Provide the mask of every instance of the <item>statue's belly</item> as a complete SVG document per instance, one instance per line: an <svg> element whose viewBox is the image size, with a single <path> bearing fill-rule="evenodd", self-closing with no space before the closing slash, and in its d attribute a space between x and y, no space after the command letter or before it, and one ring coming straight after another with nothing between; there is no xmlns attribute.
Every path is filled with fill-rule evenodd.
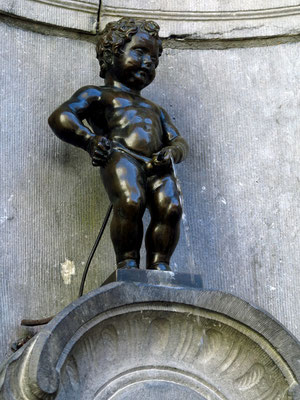
<svg viewBox="0 0 300 400"><path fill-rule="evenodd" d="M148 126L145 124L140 124L139 126L135 126L133 129L127 130L119 130L114 132L111 139L121 144L132 151L146 156L151 158L154 153L159 151L162 147L162 141L159 127Z"/></svg>

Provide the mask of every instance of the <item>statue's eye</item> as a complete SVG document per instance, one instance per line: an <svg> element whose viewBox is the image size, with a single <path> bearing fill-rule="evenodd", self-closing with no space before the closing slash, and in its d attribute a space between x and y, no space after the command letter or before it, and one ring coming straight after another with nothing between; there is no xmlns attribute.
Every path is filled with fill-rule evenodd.
<svg viewBox="0 0 300 400"><path fill-rule="evenodd" d="M135 49L134 49L137 55L138 54L140 56L142 56L144 53L142 49L141 48L137 48Z"/></svg>

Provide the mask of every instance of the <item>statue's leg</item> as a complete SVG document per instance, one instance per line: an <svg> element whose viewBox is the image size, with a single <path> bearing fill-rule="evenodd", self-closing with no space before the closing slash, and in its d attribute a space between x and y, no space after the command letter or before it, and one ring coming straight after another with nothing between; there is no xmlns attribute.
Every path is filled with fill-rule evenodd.
<svg viewBox="0 0 300 400"><path fill-rule="evenodd" d="M118 268L135 268L139 266L140 255L139 254L143 236L143 227L142 218L145 210L146 198L145 194L146 182L146 177L140 165L133 159L129 156L118 151L114 151L106 167L101 169L101 174L104 185L110 200L113 205L113 215L110 228L111 232L111 237L116 255L117 264Z"/></svg>
<svg viewBox="0 0 300 400"><path fill-rule="evenodd" d="M146 234L147 268L151 269L170 270L169 266L170 258L173 253L178 242L180 231L180 222L182 211L179 195L174 176L170 175L157 178L149 178L147 196L147 203L151 216L151 221Z"/></svg>

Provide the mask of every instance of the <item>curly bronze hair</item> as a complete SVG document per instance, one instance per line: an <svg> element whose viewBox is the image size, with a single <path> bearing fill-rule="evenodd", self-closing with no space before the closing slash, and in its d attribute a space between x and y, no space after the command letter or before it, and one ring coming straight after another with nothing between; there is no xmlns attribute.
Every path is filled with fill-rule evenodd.
<svg viewBox="0 0 300 400"><path fill-rule="evenodd" d="M148 34L158 40L159 50L159 57L162 53L162 42L158 35L160 27L156 22L138 19L124 17L117 21L108 23L104 29L99 35L99 38L96 47L97 58L100 66L100 77L104 78L107 71L112 63L112 56L121 52L124 45L131 40L132 36L138 32L143 32Z"/></svg>

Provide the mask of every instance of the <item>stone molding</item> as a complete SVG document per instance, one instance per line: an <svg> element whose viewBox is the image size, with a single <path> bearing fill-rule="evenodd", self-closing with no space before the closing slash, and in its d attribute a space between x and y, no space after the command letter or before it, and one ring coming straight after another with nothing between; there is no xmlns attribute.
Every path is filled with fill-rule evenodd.
<svg viewBox="0 0 300 400"><path fill-rule="evenodd" d="M300 5L288 0L278 0L273 2L273 6L268 8L256 1L257 4L250 5L246 3L242 6L231 0L230 5L221 9L217 0L210 2L210 6L206 5L194 5L188 0L179 3L171 1L151 2L145 7L142 2L131 0L127 1L121 0L102 0L101 27L103 28L107 22L125 16L152 19L156 20L161 26L161 37L168 37L172 35L197 39L234 39L253 38L292 35L300 34ZM94 33L99 0L7 0L2 2L1 11L12 15L52 25Z"/></svg>
<svg viewBox="0 0 300 400"><path fill-rule="evenodd" d="M23 398L28 400L47 399L66 400L70 399L125 400L165 390L176 394L175 400L182 394L189 395L188 399L237 400L264 400L268 399L299 400L300 350L298 342L273 318L242 300L225 293L201 290L122 282L109 284L90 293L69 305L59 314L30 342L9 359L0 372L0 396L3 400Z"/></svg>
<svg viewBox="0 0 300 400"><path fill-rule="evenodd" d="M264 18L267 19L277 17L285 17L300 14L300 5L296 5L259 9L251 9L247 10L239 9L231 11L186 11L184 10L176 11L160 9L147 9L139 8L117 7L108 5L104 5L102 9L103 16L124 16L149 19L152 18L162 20L207 21L211 20L215 21L224 20L231 20L233 21L243 19L247 20ZM97 0L92 1L72 0L30 0L30 1L78 11L95 14L98 9L98 4Z"/></svg>
<svg viewBox="0 0 300 400"><path fill-rule="evenodd" d="M115 7L107 5L103 7L103 15L113 17L123 15L125 16L150 19L151 18L159 20L194 21L220 21L229 20L233 21L240 20L267 19L277 17L287 17L293 15L300 15L300 5L272 8L247 10L221 11L173 11L169 10L129 8L123 7ZM47 2L42 0L32 0L36 1ZM55 2L59 3L59 1L52 0Z"/></svg>
<svg viewBox="0 0 300 400"><path fill-rule="evenodd" d="M98 7L98 1L96 0L92 1L72 0L29 0L31 1L48 5L76 11L94 14L97 13Z"/></svg>

